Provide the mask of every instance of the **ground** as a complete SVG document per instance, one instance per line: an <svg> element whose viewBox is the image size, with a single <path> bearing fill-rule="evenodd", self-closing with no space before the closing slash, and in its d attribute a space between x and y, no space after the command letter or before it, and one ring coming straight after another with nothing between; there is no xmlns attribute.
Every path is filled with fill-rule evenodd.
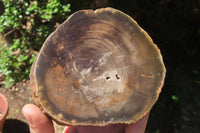
<svg viewBox="0 0 200 133"><path fill-rule="evenodd" d="M14 87L10 88L9 89L4 87L4 79L2 75L0 77L0 93L4 94L8 101L9 105L9 111L7 116L7 120L13 119L21 121L27 123L26 119L25 118L22 113L22 108L25 104L32 103L34 104L34 100L33 102L31 91L29 85L30 81L28 80L24 80L21 82L15 85ZM58 125L54 123L56 129L56 133L61 133L64 128L64 127Z"/></svg>

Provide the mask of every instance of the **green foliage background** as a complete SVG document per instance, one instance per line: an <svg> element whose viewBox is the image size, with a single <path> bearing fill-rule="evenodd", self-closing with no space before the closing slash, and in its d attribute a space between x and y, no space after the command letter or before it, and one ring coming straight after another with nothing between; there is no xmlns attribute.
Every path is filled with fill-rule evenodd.
<svg viewBox="0 0 200 133"><path fill-rule="evenodd" d="M2 66L1 70L5 75L10 73L11 74L15 68L19 68L28 75L30 66L35 57L34 51L38 51L45 38L55 29L56 22L61 23L69 14L69 7L70 5L71 13L81 9L94 9L109 6L120 10L128 14L134 18L144 30L148 32L161 51L167 70L166 80L158 101L152 109L150 115L147 127L146 133L200 133L200 118L199 120L200 112L200 60L199 62L200 54L200 6L199 0L83 0L49 1L42 1L38 0L36 5L33 1L28 1L24 0L27 4L23 5L24 11L15 11L15 9L10 10L11 14L17 14L12 16L13 18L7 22L8 27L2 26L2 16L0 19L1 27L0 28L5 34L10 31L17 29L11 33L15 33L14 40L11 46L7 47L3 46L1 49L6 49L2 56L3 51L1 50L1 60L4 58L9 62L11 59L11 62L7 64L4 62L0 64ZM23 25L27 25L27 21L31 21L32 29L23 28ZM20 23L14 23L11 21L16 21L20 18ZM8 7L18 8L20 7L10 5ZM20 54L16 55L19 46ZM5 15L3 19L8 19ZM24 62L26 62L26 67L24 67ZM17 79L12 78L12 82ZM8 25L12 25L10 29ZM51 3L58 3L56 4L49 4ZM13 57L14 54L17 57ZM71 5L65 3L70 3ZM9 66L7 70L7 65Z"/></svg>
<svg viewBox="0 0 200 133"><path fill-rule="evenodd" d="M17 0L3 0L4 7L5 9L3 13L0 17L0 32L5 35L11 36L11 43L9 47L8 44L1 44L0 51L1 51L0 66L0 72L5 75L5 83L6 87L10 87L16 83L21 81L29 76L30 68L35 59L37 51L39 50L42 44L49 34L53 32L58 24L65 20L68 16L70 11L70 4L64 4L57 0L37 0L39 1L31 0L25 0L21 1Z"/></svg>

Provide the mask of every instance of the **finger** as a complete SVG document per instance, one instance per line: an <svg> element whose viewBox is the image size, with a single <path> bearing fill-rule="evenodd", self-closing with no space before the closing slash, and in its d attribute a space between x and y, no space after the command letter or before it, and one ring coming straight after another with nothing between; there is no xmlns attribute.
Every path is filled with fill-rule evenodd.
<svg viewBox="0 0 200 133"><path fill-rule="evenodd" d="M22 111L29 124L31 133L54 133L54 129L52 121L45 115L44 115L38 107L32 104L28 104L23 107Z"/></svg>
<svg viewBox="0 0 200 133"><path fill-rule="evenodd" d="M67 130L64 131L64 133L123 133L125 130L125 124L113 124L115 125L101 126L77 126L71 127L69 128L68 126Z"/></svg>
<svg viewBox="0 0 200 133"><path fill-rule="evenodd" d="M137 121L136 123L128 125L126 129L126 132L124 133L144 133L148 119L149 113L147 113L144 117Z"/></svg>
<svg viewBox="0 0 200 133"><path fill-rule="evenodd" d="M145 116L135 123L133 124L128 125L122 124L116 124L102 127L94 126L79 126L69 127L63 132L66 133L121 133L125 131L125 133L144 133L146 126L149 114L148 112Z"/></svg>

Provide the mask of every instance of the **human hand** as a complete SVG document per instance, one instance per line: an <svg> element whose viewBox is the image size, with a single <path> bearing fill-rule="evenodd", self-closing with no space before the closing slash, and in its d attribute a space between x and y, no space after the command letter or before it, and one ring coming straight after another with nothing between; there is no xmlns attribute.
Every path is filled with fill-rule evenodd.
<svg viewBox="0 0 200 133"><path fill-rule="evenodd" d="M146 115L135 123L133 124L116 124L102 127L94 126L81 126L67 127L64 133L105 133L144 133L146 126L149 114L148 112ZM31 133L55 133L52 121L45 115L43 114L39 108L35 105L31 104L28 104L23 107L22 111L27 120L29 124Z"/></svg>

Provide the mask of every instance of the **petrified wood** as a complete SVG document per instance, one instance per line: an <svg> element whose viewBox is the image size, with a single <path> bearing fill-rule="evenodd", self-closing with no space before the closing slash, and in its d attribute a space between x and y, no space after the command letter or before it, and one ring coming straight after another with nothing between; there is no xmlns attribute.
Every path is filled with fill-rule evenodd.
<svg viewBox="0 0 200 133"><path fill-rule="evenodd" d="M133 123L142 117L150 110L157 100L163 84L166 71L160 51L149 36L131 17L120 11L112 8L104 8L95 10L82 10L74 13L49 36L42 47L36 60L32 67L30 76L33 95L34 99L43 112L60 124L69 125L97 125L101 126L116 123Z"/></svg>

